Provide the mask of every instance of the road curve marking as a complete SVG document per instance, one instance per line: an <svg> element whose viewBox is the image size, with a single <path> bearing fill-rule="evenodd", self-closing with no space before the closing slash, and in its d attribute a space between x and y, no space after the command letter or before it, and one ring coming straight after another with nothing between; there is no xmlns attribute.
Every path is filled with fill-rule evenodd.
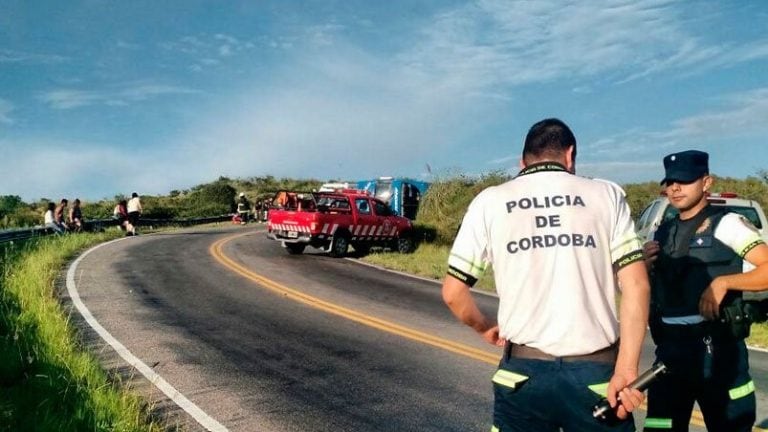
<svg viewBox="0 0 768 432"><path fill-rule="evenodd" d="M290 299L370 327L459 354L494 365L498 365L499 355L441 338L379 318L369 316L358 312L301 292L283 285L256 273L239 264L224 254L222 249L225 244L234 239L248 234L240 234L220 239L212 244L209 250L212 256L221 264L236 273L272 291Z"/></svg>
<svg viewBox="0 0 768 432"><path fill-rule="evenodd" d="M238 274L274 292L294 300L338 316L357 322L364 325L420 342L493 365L497 365L499 361L499 355L495 354L434 336L385 320L368 316L354 310L343 307L288 287L254 272L231 259L223 253L223 246L232 240L251 234L245 233L226 237L215 242L210 246L209 251L216 261ZM697 426L706 427L701 412L697 410L693 410L690 423ZM765 432L766 430L753 426L753 432ZM645 401L640 408L647 411L647 406Z"/></svg>
<svg viewBox="0 0 768 432"><path fill-rule="evenodd" d="M67 272L66 279L66 285L68 293L78 311L86 321L98 334L106 342L128 363L136 369L178 406L190 415L203 427L212 432L228 432L228 429L199 408L159 375L155 371L134 355L105 329L95 318L81 300L75 281L75 276L78 264L88 255L103 246L127 239L122 238L97 245L89 249L77 258L71 265Z"/></svg>

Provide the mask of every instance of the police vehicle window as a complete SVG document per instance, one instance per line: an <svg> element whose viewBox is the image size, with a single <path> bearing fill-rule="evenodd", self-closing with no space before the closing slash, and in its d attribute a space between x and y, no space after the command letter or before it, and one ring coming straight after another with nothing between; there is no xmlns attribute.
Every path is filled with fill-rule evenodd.
<svg viewBox="0 0 768 432"><path fill-rule="evenodd" d="M357 198L356 201L356 205L359 213L364 214L370 214L370 209L369 204L367 199L363 198Z"/></svg>
<svg viewBox="0 0 768 432"><path fill-rule="evenodd" d="M758 229L763 229L757 212L754 208L750 207L741 207L725 206L728 211L732 212L737 213L743 216L748 220Z"/></svg>
<svg viewBox="0 0 768 432"><path fill-rule="evenodd" d="M656 200L650 204L642 214L641 219L638 225L638 231L644 228L648 225L652 223L654 219L654 215L658 213L660 205L662 205L660 200Z"/></svg>
<svg viewBox="0 0 768 432"><path fill-rule="evenodd" d="M376 215L381 216L391 216L392 214L390 208L385 204L381 202L377 201L375 203L375 211Z"/></svg>
<svg viewBox="0 0 768 432"><path fill-rule="evenodd" d="M648 218L651 213L651 208L654 207L655 203L646 207L641 213L641 215L637 222L636 230L637 229L639 230L644 228L648 220Z"/></svg>

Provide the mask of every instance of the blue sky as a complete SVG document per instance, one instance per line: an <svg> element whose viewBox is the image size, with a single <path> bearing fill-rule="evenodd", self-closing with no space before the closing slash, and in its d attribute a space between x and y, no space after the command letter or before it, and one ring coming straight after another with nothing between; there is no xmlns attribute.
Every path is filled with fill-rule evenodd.
<svg viewBox="0 0 768 432"><path fill-rule="evenodd" d="M744 178L768 167L768 2L762 1L494 1L193 1L5 1L0 2L0 195L20 195L25 201L80 197L90 201L136 191L144 195L165 194L219 178L263 176L353 180L383 175L402 175L430 179L459 172L472 175L501 169L515 174L525 133L534 122L547 117L560 117L574 129L579 145L578 173L625 183L661 179L663 155L694 147L711 153L711 171L717 175Z"/></svg>

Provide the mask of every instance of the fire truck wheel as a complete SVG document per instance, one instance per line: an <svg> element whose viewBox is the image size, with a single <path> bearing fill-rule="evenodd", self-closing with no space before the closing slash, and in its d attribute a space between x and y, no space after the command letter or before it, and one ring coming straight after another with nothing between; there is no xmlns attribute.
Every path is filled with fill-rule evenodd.
<svg viewBox="0 0 768 432"><path fill-rule="evenodd" d="M348 251L349 245L349 239L345 235L337 233L333 238L331 246L330 255L336 258L341 258L345 257Z"/></svg>
<svg viewBox="0 0 768 432"><path fill-rule="evenodd" d="M410 236L404 236L397 239L396 247L398 252L404 254L412 252L414 247L413 240Z"/></svg>
<svg viewBox="0 0 768 432"><path fill-rule="evenodd" d="M293 255L297 255L302 254L306 246L305 244L301 243L286 243L285 246L289 254Z"/></svg>

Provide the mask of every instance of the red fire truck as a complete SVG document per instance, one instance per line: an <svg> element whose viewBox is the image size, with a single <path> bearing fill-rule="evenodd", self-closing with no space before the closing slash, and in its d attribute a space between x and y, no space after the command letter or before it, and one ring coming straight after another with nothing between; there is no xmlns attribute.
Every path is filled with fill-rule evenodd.
<svg viewBox="0 0 768 432"><path fill-rule="evenodd" d="M282 243L283 247L291 254L301 254L308 245L322 250L335 257L345 257L350 245L359 253L365 254L374 246L389 248L405 254L413 250L412 224L409 219L395 215L387 204L364 191L352 189L344 189L331 192L302 192L281 191L276 194L268 214L267 235L271 238Z"/></svg>

